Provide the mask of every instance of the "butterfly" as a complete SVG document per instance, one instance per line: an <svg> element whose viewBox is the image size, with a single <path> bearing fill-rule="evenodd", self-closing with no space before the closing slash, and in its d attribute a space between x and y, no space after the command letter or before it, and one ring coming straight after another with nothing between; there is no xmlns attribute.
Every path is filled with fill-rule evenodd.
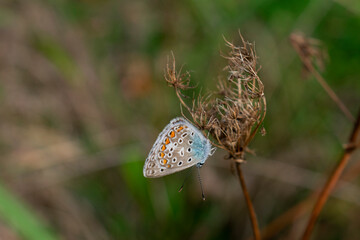
<svg viewBox="0 0 360 240"><path fill-rule="evenodd" d="M199 168L204 164L208 157L214 153L215 148L212 148L211 142L202 133L202 132L189 122L183 118L179 117L172 120L159 135L152 148L145 162L143 169L143 176L149 178L155 178L164 176L186 169L195 165Z"/></svg>

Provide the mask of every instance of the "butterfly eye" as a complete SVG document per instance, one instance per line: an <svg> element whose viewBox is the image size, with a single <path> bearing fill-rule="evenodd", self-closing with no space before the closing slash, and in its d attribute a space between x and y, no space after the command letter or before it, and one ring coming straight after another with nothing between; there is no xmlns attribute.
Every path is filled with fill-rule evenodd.
<svg viewBox="0 0 360 240"><path fill-rule="evenodd" d="M170 152L174 152L172 151L175 149L171 148L169 150Z"/></svg>
<svg viewBox="0 0 360 240"><path fill-rule="evenodd" d="M186 161L191 162L192 160L192 158L191 157Z"/></svg>
<svg viewBox="0 0 360 240"><path fill-rule="evenodd" d="M178 166L181 166L183 163L181 160L178 164Z"/></svg>
<svg viewBox="0 0 360 240"><path fill-rule="evenodd" d="M190 153L192 150L191 148L188 148L187 151L188 152Z"/></svg>
<svg viewBox="0 0 360 240"><path fill-rule="evenodd" d="M175 147L179 145L178 144L176 141L174 144Z"/></svg>
<svg viewBox="0 0 360 240"><path fill-rule="evenodd" d="M191 132L191 136L194 136L194 132Z"/></svg>
<svg viewBox="0 0 360 240"><path fill-rule="evenodd" d="M160 169L161 172L165 171L163 170L165 169Z"/></svg>
<svg viewBox="0 0 360 240"><path fill-rule="evenodd" d="M175 156L172 160L173 164L174 163L178 160L177 159Z"/></svg>
<svg viewBox="0 0 360 240"><path fill-rule="evenodd" d="M171 156L172 158L172 153L170 151L168 154L169 159Z"/></svg>
<svg viewBox="0 0 360 240"><path fill-rule="evenodd" d="M182 144L183 142L182 138L181 138L178 140L179 144Z"/></svg>
<svg viewBox="0 0 360 240"><path fill-rule="evenodd" d="M182 134L182 137L185 138L188 134L189 133L186 133Z"/></svg>
<svg viewBox="0 0 360 240"><path fill-rule="evenodd" d="M194 143L192 142L194 141L190 140L187 142L191 145Z"/></svg>

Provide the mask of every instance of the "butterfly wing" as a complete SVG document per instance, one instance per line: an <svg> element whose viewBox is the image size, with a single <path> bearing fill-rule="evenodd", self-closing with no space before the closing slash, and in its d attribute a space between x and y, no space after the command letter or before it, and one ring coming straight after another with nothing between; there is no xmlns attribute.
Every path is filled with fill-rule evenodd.
<svg viewBox="0 0 360 240"><path fill-rule="evenodd" d="M190 167L200 162L204 162L209 154L210 152L210 144L200 131L198 130L191 124L183 118L176 118L169 123L160 134L152 148L145 162L143 173L145 177L152 178L160 177L180 171Z"/></svg>

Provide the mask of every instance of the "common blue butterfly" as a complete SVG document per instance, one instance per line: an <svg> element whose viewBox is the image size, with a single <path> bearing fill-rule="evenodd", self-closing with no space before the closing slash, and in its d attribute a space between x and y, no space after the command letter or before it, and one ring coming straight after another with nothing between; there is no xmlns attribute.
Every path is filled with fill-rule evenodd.
<svg viewBox="0 0 360 240"><path fill-rule="evenodd" d="M201 167L205 162L209 156L213 154L215 148L213 148L210 142L202 133L202 132L189 122L183 118L179 117L172 120L159 135L148 156L144 164L143 173L144 177L151 178L161 177L167 175L186 169L196 164L197 167Z"/></svg>

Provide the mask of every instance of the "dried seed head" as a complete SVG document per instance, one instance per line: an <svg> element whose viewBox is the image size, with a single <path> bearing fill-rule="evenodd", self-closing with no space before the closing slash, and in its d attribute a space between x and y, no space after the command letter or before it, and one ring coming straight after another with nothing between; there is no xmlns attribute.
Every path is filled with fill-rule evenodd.
<svg viewBox="0 0 360 240"><path fill-rule="evenodd" d="M175 58L172 52L172 63L170 66L169 62L170 60L168 59L166 67L165 78L166 82L171 86L175 88L175 90L184 90L193 88L195 87L190 86L190 74L189 72L181 73L182 66L178 72L176 70Z"/></svg>
<svg viewBox="0 0 360 240"><path fill-rule="evenodd" d="M190 77L189 73L183 75L175 72L175 58L171 69L167 64L167 72L166 81L175 88L177 94L182 104L190 113L194 122L200 129L208 131L217 142L213 144L226 150L232 159L243 159L244 152L248 145L255 135L263 121L266 113L266 101L264 93L264 86L257 74L258 70L257 59L253 44L246 42L240 34L241 42L241 46L236 46L225 39L225 43L230 50L227 55L222 56L228 60L228 65L224 68L228 73L227 79L219 78L218 87L218 91L214 94L209 94L205 96L200 96L194 101L191 109L184 101L180 90L189 89Z"/></svg>

